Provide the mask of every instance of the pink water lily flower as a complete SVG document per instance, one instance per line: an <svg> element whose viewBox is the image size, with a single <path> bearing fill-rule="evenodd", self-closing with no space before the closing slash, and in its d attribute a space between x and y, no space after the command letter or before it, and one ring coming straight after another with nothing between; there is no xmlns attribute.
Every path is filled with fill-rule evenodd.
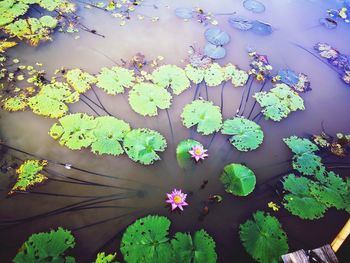
<svg viewBox="0 0 350 263"><path fill-rule="evenodd" d="M207 150L202 147L204 146L198 145L194 146L193 146L191 150L188 152L192 155L190 156L196 160L197 163L200 160L204 160L207 156L208 158Z"/></svg>
<svg viewBox="0 0 350 263"><path fill-rule="evenodd" d="M182 193L181 189L179 190L174 189L171 194L167 193L167 198L169 199L165 201L170 204L171 204L171 210L173 211L177 208L179 208L182 212L183 210L183 206L188 206L188 203L185 202L187 195L187 194Z"/></svg>

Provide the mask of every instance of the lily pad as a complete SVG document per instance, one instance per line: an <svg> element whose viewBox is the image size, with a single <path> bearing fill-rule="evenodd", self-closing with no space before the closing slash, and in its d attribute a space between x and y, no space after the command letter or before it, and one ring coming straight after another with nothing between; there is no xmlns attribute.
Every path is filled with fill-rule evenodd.
<svg viewBox="0 0 350 263"><path fill-rule="evenodd" d="M175 10L175 15L180 18L183 19L191 19L193 16L193 10L188 8L178 8L176 9Z"/></svg>
<svg viewBox="0 0 350 263"><path fill-rule="evenodd" d="M0 14L1 12L0 21L0 27L2 27L12 22L18 17L23 15L28 11L29 7L29 5L28 5L22 1L14 0L2 0L4 1L0 1Z"/></svg>
<svg viewBox="0 0 350 263"><path fill-rule="evenodd" d="M97 83L96 85L101 88L107 92L107 94L114 95L121 93L123 93L125 88L129 88L132 86L135 79L134 75L134 71L130 70L120 67L112 67L111 69L104 67L103 69L102 67L100 74L97 75Z"/></svg>
<svg viewBox="0 0 350 263"><path fill-rule="evenodd" d="M120 143L124 138L125 134L130 131L130 125L122 120L117 119L111 116L103 116L95 118L95 120L97 123L96 128L94 128L93 133L96 139L91 145L91 149L93 153L100 154L100 155L105 154L110 154L116 156L122 154L124 151Z"/></svg>
<svg viewBox="0 0 350 263"><path fill-rule="evenodd" d="M157 153L158 152L163 152L167 145L165 138L161 134L156 131L146 128L141 129L135 129L125 135L124 142L124 147L125 151L129 157L131 159L136 162L140 162L141 164L148 165L154 163L154 161L161 160Z"/></svg>
<svg viewBox="0 0 350 263"><path fill-rule="evenodd" d="M243 6L248 10L253 12L254 13L261 13L265 11L265 7L264 4L259 1L255 0L246 0L243 2Z"/></svg>
<svg viewBox="0 0 350 263"><path fill-rule="evenodd" d="M83 72L81 69L77 68L76 69L72 69L67 72L65 76L65 79L66 77L68 83L79 93L83 93L90 89L92 84L96 84L96 78L90 74L86 72Z"/></svg>
<svg viewBox="0 0 350 263"><path fill-rule="evenodd" d="M26 192L37 185L44 183L48 178L44 175L40 173L47 164L47 161L35 160L26 160L16 171L17 176L16 181L16 182L12 188L8 195L14 194L16 192Z"/></svg>
<svg viewBox="0 0 350 263"><path fill-rule="evenodd" d="M252 21L246 18L239 16L231 16L228 21L231 26L236 29L243 30L241 31L246 31L250 30L253 26L253 25Z"/></svg>
<svg viewBox="0 0 350 263"><path fill-rule="evenodd" d="M205 55L213 59L220 59L225 57L226 56L226 52L225 48L221 47L222 46L217 46L210 43L207 43L205 46L204 51Z"/></svg>
<svg viewBox="0 0 350 263"><path fill-rule="evenodd" d="M174 251L176 251L175 255L176 259L176 262L189 263L213 263L217 262L217 255L215 251L215 242L211 236L204 230L200 230L194 233L194 238L192 238L190 234L184 233L179 232L175 234L174 239L171 240L171 244Z"/></svg>
<svg viewBox="0 0 350 263"><path fill-rule="evenodd" d="M93 131L97 124L93 117L85 114L78 113L74 114L67 115L59 119L59 122L54 124L51 128L49 133L51 137L59 141L60 144L66 146L70 149L75 150L79 150L83 148L89 147L96 139L94 135Z"/></svg>
<svg viewBox="0 0 350 263"><path fill-rule="evenodd" d="M171 99L172 97L170 93L165 89L150 83L137 83L132 89L129 93L129 103L133 110L143 116L154 116L158 115L158 109L166 109L170 107L171 103Z"/></svg>
<svg viewBox="0 0 350 263"><path fill-rule="evenodd" d="M194 146L199 146L203 147L203 145L199 142L195 140L191 139L187 139L182 141L177 145L176 151L176 155L178 164L181 168L187 168L191 163L192 165L193 161L189 152Z"/></svg>
<svg viewBox="0 0 350 263"><path fill-rule="evenodd" d="M225 187L225 191L234 195L239 196L246 196L250 194L254 190L256 183L256 179L255 175L252 170L245 166L240 164L232 163L225 166L223 173L220 178L221 181Z"/></svg>
<svg viewBox="0 0 350 263"><path fill-rule="evenodd" d="M197 125L197 131L204 135L208 135L215 132L219 131L221 127L222 123L222 117L221 112L219 107L214 105L212 102L201 100L196 100L191 103L185 106L181 115L183 125L188 128Z"/></svg>
<svg viewBox="0 0 350 263"><path fill-rule="evenodd" d="M243 152L254 150L260 146L263 141L264 135L262 130L260 126L254 122L244 118L236 118L230 119L225 121L222 128L221 133L227 135L234 135L230 139L231 144L236 147L240 151L245 151Z"/></svg>
<svg viewBox="0 0 350 263"><path fill-rule="evenodd" d="M186 75L193 83L198 84L202 82L204 78L205 72L206 70L203 68L199 68L192 66L194 65L189 64L187 66L186 64L185 71Z"/></svg>
<svg viewBox="0 0 350 263"><path fill-rule="evenodd" d="M220 85L225 79L225 73L223 68L217 63L213 63L205 70L204 79L207 85L211 87Z"/></svg>
<svg viewBox="0 0 350 263"><path fill-rule="evenodd" d="M224 67L225 80L231 80L232 83L234 87L240 87L244 86L247 82L249 77L249 75L246 71L242 70L241 70L234 65L230 63Z"/></svg>
<svg viewBox="0 0 350 263"><path fill-rule="evenodd" d="M153 71L152 76L154 83L158 85L163 88L171 88L174 94L177 95L181 94L185 90L190 87L190 82L187 77L185 71L181 68L177 66L173 65L165 65L160 67Z"/></svg>
<svg viewBox="0 0 350 263"><path fill-rule="evenodd" d="M220 46L225 45L229 43L231 39L229 34L223 31L218 28L211 28L206 30L204 35L205 35L206 40L211 44L218 46Z"/></svg>
<svg viewBox="0 0 350 263"><path fill-rule="evenodd" d="M3 102L3 108L6 110L11 112L22 111L26 109L28 105L27 98L22 96L15 96L17 97L12 97L6 98Z"/></svg>
<svg viewBox="0 0 350 263"><path fill-rule="evenodd" d="M287 236L280 223L277 218L261 211L257 211L257 212L253 214L253 219L248 219L245 223L240 225L240 238L244 247L249 254L258 262L263 263L279 263L282 255L287 253L289 248L287 241Z"/></svg>
<svg viewBox="0 0 350 263"><path fill-rule="evenodd" d="M272 27L271 25L261 21L255 20L256 21L252 21L252 28L249 30L256 34L266 36L266 35L270 35L273 31Z"/></svg>
<svg viewBox="0 0 350 263"><path fill-rule="evenodd" d="M137 220L127 228L122 237L120 249L125 261L129 263L147 262L158 263L168 263L173 262L173 252L169 243L168 233L171 222L164 216L148 216Z"/></svg>

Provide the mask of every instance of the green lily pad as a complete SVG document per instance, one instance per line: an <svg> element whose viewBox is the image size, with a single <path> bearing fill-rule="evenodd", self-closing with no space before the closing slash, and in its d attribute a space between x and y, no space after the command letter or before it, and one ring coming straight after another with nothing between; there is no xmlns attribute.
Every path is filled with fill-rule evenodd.
<svg viewBox="0 0 350 263"><path fill-rule="evenodd" d="M216 63L212 63L205 71L204 79L207 85L211 87L220 85L225 79L225 73L223 69L220 65Z"/></svg>
<svg viewBox="0 0 350 263"><path fill-rule="evenodd" d="M70 149L75 150L79 150L83 148L89 147L96 139L93 131L97 125L97 123L92 116L89 116L85 114L77 113L73 114L67 115L59 119L59 122L54 124L51 128L49 133L51 137L59 141L60 144L66 146Z"/></svg>
<svg viewBox="0 0 350 263"><path fill-rule="evenodd" d="M190 64L188 64L187 66L186 64L185 71L186 75L193 83L198 84L202 82L204 78L205 73L205 69L203 68L199 68L195 67Z"/></svg>
<svg viewBox="0 0 350 263"><path fill-rule="evenodd" d="M252 170L245 166L240 164L232 163L225 166L223 173L220 178L220 179L223 184L225 188L226 192L239 196L246 196L250 194L254 190L256 182L256 177Z"/></svg>
<svg viewBox="0 0 350 263"><path fill-rule="evenodd" d="M170 222L165 216L152 216L148 216L137 220L127 228L122 237L120 249L125 261L129 263L149 262L156 263L169 263L173 262L173 252L169 243L168 232L169 232Z"/></svg>
<svg viewBox="0 0 350 263"><path fill-rule="evenodd" d="M249 77L249 75L246 71L238 69L236 66L230 63L224 67L225 80L231 80L232 83L234 87L240 87L244 86L247 82Z"/></svg>
<svg viewBox="0 0 350 263"><path fill-rule="evenodd" d="M129 102L132 109L136 112L143 116L154 116L158 115L158 109L168 109L171 105L171 101L172 97L170 93L166 90L153 84L149 83L140 83L135 85L129 93Z"/></svg>
<svg viewBox="0 0 350 263"><path fill-rule="evenodd" d="M121 93L123 93L125 88L129 88L132 86L135 79L134 75L134 71L130 70L120 67L112 67L111 69L104 67L103 69L102 67L100 74L97 75L97 83L96 85L101 88L107 92L107 94L114 95Z"/></svg>
<svg viewBox="0 0 350 263"><path fill-rule="evenodd" d="M111 116L104 116L95 118L97 124L93 131L93 133L96 139L91 145L91 151L96 154L110 154L116 156L122 154L124 151L120 143L124 138L125 134L130 131L130 125L122 120L117 119Z"/></svg>
<svg viewBox="0 0 350 263"><path fill-rule="evenodd" d="M97 254L97 257L94 263L118 263L118 261L116 259L116 253L112 254L110 254L106 255L105 252L101 252Z"/></svg>
<svg viewBox="0 0 350 263"><path fill-rule="evenodd" d="M17 263L40 262L62 262L71 263L75 262L75 258L65 255L66 251L75 246L75 241L74 237L71 232L60 227L56 230L51 230L50 232L42 233L37 233L30 236L28 240L24 243L14 259L13 258L13 262Z"/></svg>
<svg viewBox="0 0 350 263"><path fill-rule="evenodd" d="M199 146L203 147L203 145L199 142L195 140L191 139L187 139L182 141L177 145L176 151L176 155L178 164L181 168L186 168L190 166L193 162L193 161L189 152L194 146Z"/></svg>
<svg viewBox="0 0 350 263"><path fill-rule="evenodd" d="M28 105L27 99L25 97L21 96L18 96L14 97L7 98L2 102L3 104L3 108L7 111L14 112L18 111L22 111L26 109Z"/></svg>
<svg viewBox="0 0 350 263"><path fill-rule="evenodd" d="M142 129L135 129L128 133L126 135L124 139L124 147L125 151L129 157L131 159L136 162L140 162L142 164L147 165L151 164L155 161L160 160L160 158L156 152L163 152L167 145L165 138L161 134L156 131L149 129L144 128Z"/></svg>
<svg viewBox="0 0 350 263"><path fill-rule="evenodd" d="M187 77L185 71L181 68L177 66L173 65L164 65L154 70L152 74L153 82L163 88L168 88L170 87L175 95L179 95L180 94L188 88L190 87L190 82Z"/></svg>
<svg viewBox="0 0 350 263"><path fill-rule="evenodd" d="M263 141L264 135L262 130L260 126L254 122L247 119L243 118L236 117L236 118L231 119L224 122L222 130L221 129L222 134L229 135L234 135L230 138L230 142L240 151L245 151L243 152L254 150L260 146Z"/></svg>
<svg viewBox="0 0 350 263"><path fill-rule="evenodd" d="M73 88L75 90L79 93L84 93L88 90L90 89L92 84L96 83L96 78L90 74L86 72L83 72L81 69L77 68L76 69L72 69L67 72L65 76L65 77L67 81Z"/></svg>
<svg viewBox="0 0 350 263"><path fill-rule="evenodd" d="M257 211L257 212L253 214L253 219L248 219L245 223L240 225L240 238L244 247L249 254L258 262L263 263L279 263L282 255L287 253L289 248L287 241L287 236L277 218L261 211Z"/></svg>
<svg viewBox="0 0 350 263"><path fill-rule="evenodd" d="M214 105L212 102L201 100L196 100L191 103L185 106L181 115L183 125L188 128L193 127L191 126L197 125L197 131L204 135L208 135L215 132L219 131L222 125L222 117L221 112L219 107Z"/></svg>
<svg viewBox="0 0 350 263"><path fill-rule="evenodd" d="M215 242L211 236L204 230L200 230L194 233L194 238L192 238L190 234L177 232L171 242L172 247L175 252L176 262L189 263L213 263L217 262L217 255L215 251Z"/></svg>
<svg viewBox="0 0 350 263"><path fill-rule="evenodd" d="M0 27L2 27L12 22L18 17L23 15L28 11L29 7L27 4L22 1L14 0L2 0L4 1L0 1L0 14L1 12L0 21Z"/></svg>
<svg viewBox="0 0 350 263"><path fill-rule="evenodd" d="M304 105L303 100L300 96L287 85L282 83L283 84L277 84L275 88L273 88L268 92L263 91L261 92L255 93L254 97L263 109L262 112L266 119L270 119L278 122L287 117L291 112L299 110L303 110L305 109Z"/></svg>

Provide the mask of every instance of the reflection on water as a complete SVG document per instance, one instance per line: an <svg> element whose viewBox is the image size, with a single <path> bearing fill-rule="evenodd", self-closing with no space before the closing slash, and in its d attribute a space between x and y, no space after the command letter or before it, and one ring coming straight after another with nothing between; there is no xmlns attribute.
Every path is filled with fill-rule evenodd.
<svg viewBox="0 0 350 263"><path fill-rule="evenodd" d="M76 230L77 245L74 252L78 259L86 263L98 249L136 218L151 213L166 215L172 220L172 231L192 231L203 227L215 238L220 262L251 262L250 258L240 244L238 236L238 225L247 219L256 209L267 209L267 202L278 199L273 187L262 183L291 168L288 160L291 156L281 139L291 135L304 136L320 132L322 120L328 133L333 134L339 131L350 133L350 125L346 113L350 112L349 96L350 91L334 72L304 51L291 44L292 41L308 48L321 41L327 42L346 54L350 54L348 25L343 24L335 30L327 30L318 26L318 20L335 1L281 1L265 0L266 10L263 14L254 14L244 9L240 1L182 1L152 1L159 9L148 6L141 7L140 13L159 16L161 21L154 23L148 20L132 19L122 28L115 19L103 11L79 8L78 12L85 24L103 34L104 38L82 31L78 40L75 35L55 33L53 43L46 43L35 49L23 44L9 51L10 55L18 57L27 65L42 61L49 75L62 66L69 68L79 67L91 73L98 73L102 66L113 66L112 60L128 59L138 52L151 59L160 55L165 57L164 64L173 63L182 67L190 45L203 46L205 42L203 34L206 27L194 21L184 22L174 16L174 8L199 6L214 13L235 12L240 15L270 23L274 30L272 35L263 37L230 28L226 16L218 16L219 26L231 35L232 41L226 46L227 57L219 63L224 64L230 62L248 70L249 60L246 47L253 47L260 53L267 55L275 69L289 68L307 74L311 81L312 91L303 95L306 110L293 113L280 123L262 120L260 123L265 133L264 143L258 150L247 153L239 153L230 146L223 135L216 136L209 150L209 157L205 162L185 171L178 167L174 152L178 142L190 136L190 131L182 125L180 117L184 105L193 100L194 86L174 99L169 111L175 132L175 145L172 144L166 112L162 110L157 118L144 118L133 112L128 104L126 95L108 96L101 90L96 91L105 106L113 115L130 123L132 127L146 127L157 130L167 138L169 148L161 155L162 161L147 167L132 162L128 157L94 156L89 150L73 151L61 146L47 134L54 120L36 116L30 112L16 113L1 112L1 136L8 144L34 154L103 174L132 180L118 180L53 166L49 168L65 175L113 187L85 185L51 181L39 188L41 192L83 196L83 198L74 197L33 195L19 195L5 200L8 179L1 177L0 215L2 220L28 217L95 197L102 196L111 201L94 206L108 205L112 207L76 210L27 222L1 232L1 256L7 263L15 255L16 250L31 233L43 231L60 226ZM291 250L315 247L330 242L348 217L344 212L330 210L325 218L314 222L301 221L283 210L279 218L288 235ZM225 194L218 178L224 165L232 162L244 163L256 173L258 187L250 197L240 198ZM189 205L182 214L170 214L165 205L165 194L174 188L180 188L189 194ZM239 104L243 89L226 85L223 115L225 119L233 116ZM209 213L202 222L198 219L209 194L222 194L225 202L210 208ZM209 88L209 97L216 105L220 105L220 88ZM71 112L84 112L94 115L82 102L70 106ZM113 250L118 248L120 234L104 249ZM195 135L195 139L207 146L212 137ZM104 220L105 223L81 229L79 228ZM209 180L205 189L199 189L204 180ZM250 100L247 109L251 107L254 101ZM29 158L20 154L15 155L21 158ZM90 90L87 95L94 98Z"/></svg>

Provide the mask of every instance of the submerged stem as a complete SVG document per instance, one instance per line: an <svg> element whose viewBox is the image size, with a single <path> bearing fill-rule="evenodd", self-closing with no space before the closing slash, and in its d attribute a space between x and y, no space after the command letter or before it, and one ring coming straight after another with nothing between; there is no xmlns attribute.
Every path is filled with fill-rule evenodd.
<svg viewBox="0 0 350 263"><path fill-rule="evenodd" d="M80 101L84 102L96 115L101 116L91 105L84 100L82 99L84 98L80 98Z"/></svg>
<svg viewBox="0 0 350 263"><path fill-rule="evenodd" d="M173 145L175 145L174 134L172 125L170 115L168 109L165 109L166 111L168 121L171 133L172 141Z"/></svg>
<svg viewBox="0 0 350 263"><path fill-rule="evenodd" d="M240 114L239 113L241 109L243 101L244 96L247 88L246 87L248 86L245 86L241 97L240 104L237 110L236 111L236 116ZM251 81L251 82L249 86L251 86L253 82L254 78L251 76L249 76L247 83L248 83L250 79Z"/></svg>
<svg viewBox="0 0 350 263"><path fill-rule="evenodd" d="M247 115L247 119L249 119L254 110L257 103L257 100L255 100L253 105L250 111L248 117ZM266 82L266 80L265 80L262 86L259 91L260 92L264 89Z"/></svg>

